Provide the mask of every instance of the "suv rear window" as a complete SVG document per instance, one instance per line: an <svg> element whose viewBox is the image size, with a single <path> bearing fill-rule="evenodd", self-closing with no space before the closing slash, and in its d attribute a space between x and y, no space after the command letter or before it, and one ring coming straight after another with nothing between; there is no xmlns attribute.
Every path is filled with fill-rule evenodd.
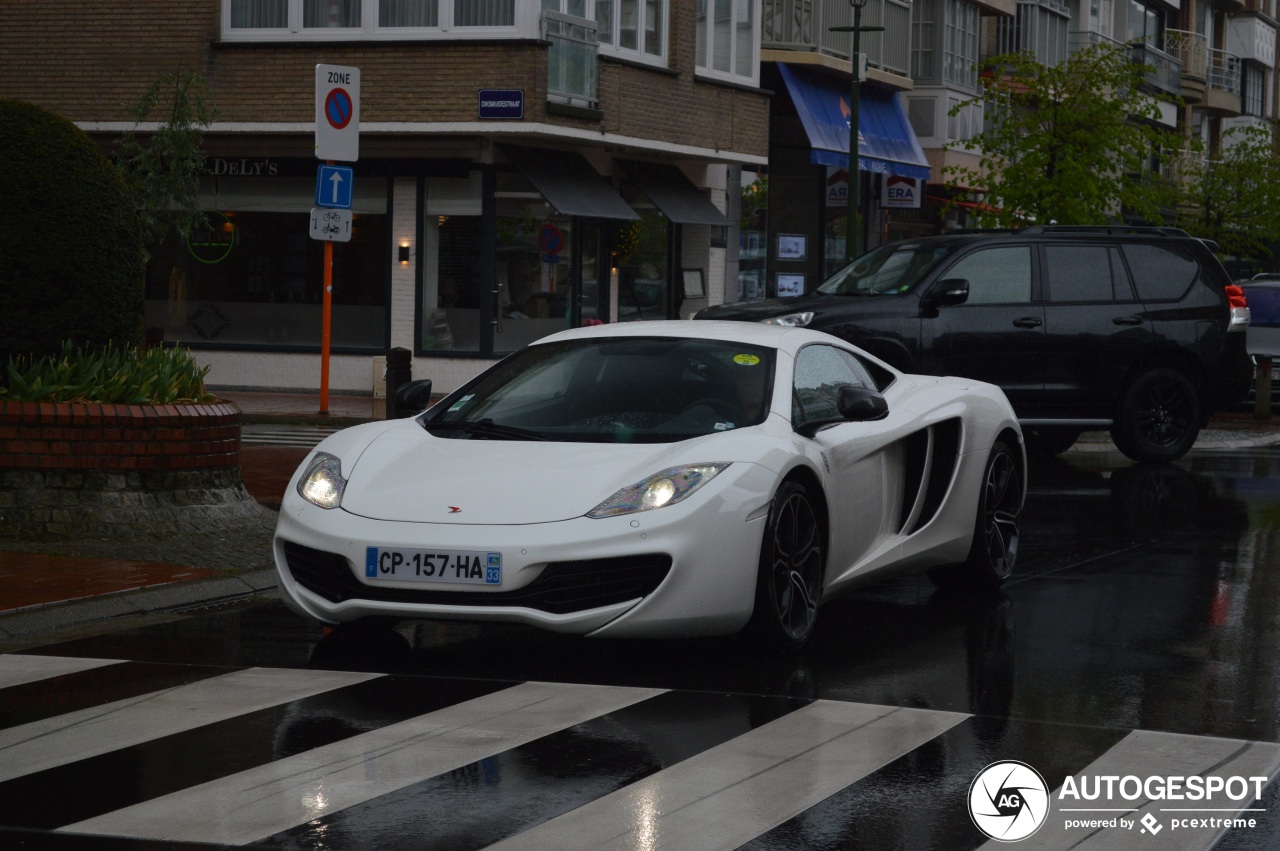
<svg viewBox="0 0 1280 851"><path fill-rule="evenodd" d="M1194 282L1199 272L1199 264L1180 249L1169 246L1137 243L1124 245L1123 250L1137 288L1139 298L1144 301L1175 301L1182 297Z"/></svg>

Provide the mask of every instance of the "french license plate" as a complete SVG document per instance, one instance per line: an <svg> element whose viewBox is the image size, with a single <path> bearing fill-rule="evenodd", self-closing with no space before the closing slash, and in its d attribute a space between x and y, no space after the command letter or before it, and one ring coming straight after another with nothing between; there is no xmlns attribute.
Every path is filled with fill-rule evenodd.
<svg viewBox="0 0 1280 851"><path fill-rule="evenodd" d="M366 547L365 577L370 580L390 580L470 584L501 585L502 557L501 552Z"/></svg>

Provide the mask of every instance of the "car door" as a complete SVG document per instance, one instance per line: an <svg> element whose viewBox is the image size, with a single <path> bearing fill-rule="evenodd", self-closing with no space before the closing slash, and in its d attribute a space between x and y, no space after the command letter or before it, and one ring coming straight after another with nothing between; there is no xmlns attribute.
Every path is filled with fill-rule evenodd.
<svg viewBox="0 0 1280 851"><path fill-rule="evenodd" d="M826 486L830 511L831 547L827 563L825 587L891 539L893 530L888 527L888 506L900 504L901 494L893 473L901 468L901 448L880 437L885 431L885 423L852 422L833 425L819 430L813 438L827 471ZM838 416L837 398L840 385L851 385L875 391L876 386L868 370L853 353L832 345L812 344L800 349L795 360L792 396L792 426L798 430L809 423Z"/></svg>
<svg viewBox="0 0 1280 851"><path fill-rule="evenodd" d="M1036 301L1034 271L1038 259L1032 242L982 246L967 253L938 275L933 289L947 281L962 279L968 282L968 297L961 304L931 304L927 295L921 321L921 362L925 373L968 377L999 385L1021 416L1023 406L1033 404L1044 387L1044 314L1042 305Z"/></svg>
<svg viewBox="0 0 1280 851"><path fill-rule="evenodd" d="M1040 403L1023 415L1047 418L1109 419L1113 414L1121 383L1131 364L1151 349L1152 330L1142 303L1138 301L1118 245L1069 243L1043 245L1042 280L1044 287L1045 331L1045 389Z"/></svg>

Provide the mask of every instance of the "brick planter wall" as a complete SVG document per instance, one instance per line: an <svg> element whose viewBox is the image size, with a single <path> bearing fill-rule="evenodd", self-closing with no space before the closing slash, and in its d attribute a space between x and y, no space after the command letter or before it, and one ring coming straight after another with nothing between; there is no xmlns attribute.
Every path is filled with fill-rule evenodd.
<svg viewBox="0 0 1280 851"><path fill-rule="evenodd" d="M13 402L0 401L0 538L35 540L172 534L187 529L208 530L258 513L260 507L244 489L239 469L241 411L232 403L151 406Z"/></svg>

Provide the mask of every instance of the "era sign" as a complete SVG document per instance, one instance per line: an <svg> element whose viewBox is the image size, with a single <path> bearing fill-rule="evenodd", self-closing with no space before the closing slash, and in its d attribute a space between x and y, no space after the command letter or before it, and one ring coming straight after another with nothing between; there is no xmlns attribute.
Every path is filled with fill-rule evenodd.
<svg viewBox="0 0 1280 851"><path fill-rule="evenodd" d="M883 174L881 178L881 208L914 209L920 209L926 181L916 178L890 174Z"/></svg>

